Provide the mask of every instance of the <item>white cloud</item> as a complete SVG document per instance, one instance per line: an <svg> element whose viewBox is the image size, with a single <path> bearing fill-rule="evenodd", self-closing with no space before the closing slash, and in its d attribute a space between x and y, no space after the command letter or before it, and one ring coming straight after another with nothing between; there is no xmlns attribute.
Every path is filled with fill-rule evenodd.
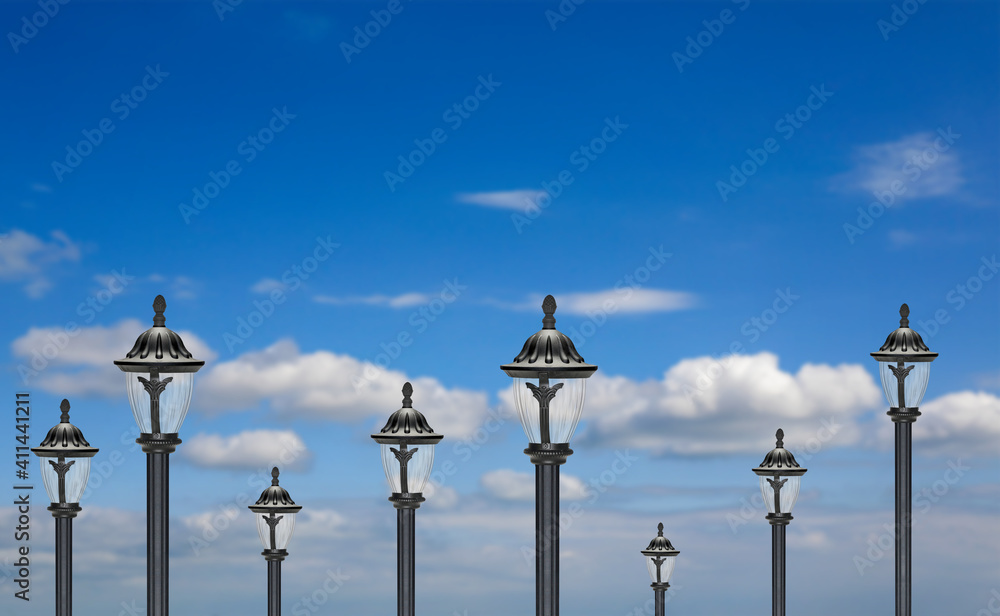
<svg viewBox="0 0 1000 616"><path fill-rule="evenodd" d="M270 278L263 278L255 283L250 289L253 293L264 294L268 294L275 290L278 290L283 292L287 290L287 285L276 279Z"/></svg>
<svg viewBox="0 0 1000 616"><path fill-rule="evenodd" d="M352 422L374 416L382 421L401 406L403 382L410 381L414 388L414 406L422 412L437 432L456 438L472 434L486 416L487 398L486 393L460 389L448 389L433 377L410 377L398 371L386 370L346 355L321 350L303 354L291 339L283 339L261 351L248 352L235 359L212 365L196 386L198 409L206 411L220 411L256 408L265 401L278 415L285 417L304 417ZM356 388L354 382L364 379L365 386Z"/></svg>
<svg viewBox="0 0 1000 616"><path fill-rule="evenodd" d="M388 296L379 294L367 296L354 296L341 298L332 296L320 295L314 296L313 300L318 303L322 303L334 305L354 305L359 304L368 305L387 306L393 308L405 308L429 303L432 298L429 294L413 292L392 296Z"/></svg>
<svg viewBox="0 0 1000 616"><path fill-rule="evenodd" d="M501 500L524 501L533 501L535 497L535 479L532 474L506 469L485 472L480 478L480 485L492 496ZM560 473L560 498L564 500L581 500L587 496L586 484L576 476Z"/></svg>
<svg viewBox="0 0 1000 616"><path fill-rule="evenodd" d="M123 374L112 362L121 358L131 349L139 335L151 326L150 321L145 324L136 319L126 319L111 327L98 326L77 328L71 336L64 327L30 328L28 332L14 341L11 346L12 355L19 359L18 369L27 385L36 385L45 390L62 396L85 395L116 397L126 393ZM188 331L178 331L189 351L197 358L210 362L217 356L198 336Z"/></svg>
<svg viewBox="0 0 1000 616"><path fill-rule="evenodd" d="M719 360L709 357L682 360L667 370L662 380L636 381L620 376L603 376L599 373L589 379L585 412L588 425L578 440L614 447L632 447L658 453L689 455L741 453L759 453L773 447L773 434L778 427L784 429L790 448L830 432L829 422L834 421L836 434L824 440L839 446L856 444L860 436L855 420L862 413L881 405L881 390L861 365L805 364L794 374L780 370L776 354L762 352L755 355L732 355ZM508 402L511 395L500 393Z"/></svg>
<svg viewBox="0 0 1000 616"><path fill-rule="evenodd" d="M268 469L276 465L282 470L304 470L313 456L297 433L291 430L271 430L261 429L244 431L228 437L202 433L185 440L185 446L182 450L184 458L199 467L244 470Z"/></svg>
<svg viewBox="0 0 1000 616"><path fill-rule="evenodd" d="M986 392L961 391L947 394L930 401L924 401L920 408L921 414L912 432L915 446L925 453L955 456L971 455L996 456L1000 451L1000 397ZM884 422L879 429L879 438L883 447L889 447L894 441L894 429L891 422Z"/></svg>
<svg viewBox="0 0 1000 616"><path fill-rule="evenodd" d="M914 199L945 196L957 193L964 181L957 151L942 136L934 132L921 132L903 137L896 141L867 145L856 148L855 155L856 163L854 169L836 179L838 183L852 189L863 190L870 193L889 191L894 181L903 185L902 192L896 191L896 202Z"/></svg>
<svg viewBox="0 0 1000 616"><path fill-rule="evenodd" d="M687 309L696 305L696 296L689 292L642 288L632 289L624 287L620 290L613 289L588 293L566 293L557 297L558 310L563 313L583 315L596 312L618 313L637 313L673 311ZM534 309L541 305L542 298L538 296L537 301L530 302Z"/></svg>
<svg viewBox="0 0 1000 616"><path fill-rule="evenodd" d="M472 193L461 193L456 196L457 201L461 203L504 209L510 209L520 211L527 211L537 209L537 199L547 194L545 190L521 189L519 190Z"/></svg>
<svg viewBox="0 0 1000 616"><path fill-rule="evenodd" d="M34 299L42 297L53 285L46 275L46 270L53 265L66 261L79 261L81 253L80 247L76 244L63 232L58 230L51 232L52 241L47 242L39 237L18 229L13 229L0 240L0 280L11 282L23 282L25 294Z"/></svg>

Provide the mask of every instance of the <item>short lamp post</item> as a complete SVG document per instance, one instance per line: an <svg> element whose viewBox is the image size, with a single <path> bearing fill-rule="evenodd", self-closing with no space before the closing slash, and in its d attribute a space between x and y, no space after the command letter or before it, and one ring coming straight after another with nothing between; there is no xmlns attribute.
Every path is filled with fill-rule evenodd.
<svg viewBox="0 0 1000 616"><path fill-rule="evenodd" d="M48 508L55 519L56 539L56 616L70 616L72 612L72 520L81 510L79 503L88 481L91 459L99 450L89 445L79 428L70 423L69 413L70 403L64 399L61 404L61 414L60 423L50 429L41 444L31 450L40 458L43 481L51 504Z"/></svg>
<svg viewBox="0 0 1000 616"><path fill-rule="evenodd" d="M514 379L513 394L521 422L530 443L524 451L536 468L536 616L559 616L559 468L572 453L569 444L582 413L586 379L596 371L597 366L585 363L569 337L555 329L556 300L549 294L542 303L544 315L542 329L527 339L521 351L512 362L500 367L506 374Z"/></svg>
<svg viewBox="0 0 1000 616"><path fill-rule="evenodd" d="M909 328L909 307L904 303L900 309L900 326L889 335L879 351L870 354L878 361L880 378L885 395L891 407L887 413L895 425L895 485L896 579L896 616L911 616L912 497L912 425L921 414L918 409L928 385L930 364L939 354L931 352L917 332Z"/></svg>
<svg viewBox="0 0 1000 616"><path fill-rule="evenodd" d="M659 522L657 535L641 553L646 557L648 573L652 581L651 586L654 590L655 604L655 616L664 616L665 593L669 587L669 580L672 574L676 558L680 554L663 534L663 524Z"/></svg>
<svg viewBox="0 0 1000 616"><path fill-rule="evenodd" d="M761 464L752 470L759 476L762 495L768 510L766 517L772 527L772 616L785 616L785 528L793 518L791 512L799 495L801 476L808 470L799 466L792 453L783 447L784 430L778 429L776 433L776 447L767 453Z"/></svg>
<svg viewBox="0 0 1000 616"><path fill-rule="evenodd" d="M391 415L380 432L370 435L381 447L381 456L385 473L391 489L389 500L397 510L397 616L414 616L415 590L415 511L425 499L422 495L423 488L431 473L434 457L434 445L442 440L443 436L434 432L422 413L412 407L412 386L408 381L402 388L403 398L402 407Z"/></svg>
<svg viewBox="0 0 1000 616"><path fill-rule="evenodd" d="M264 548L262 554L267 562L268 598L268 616L281 616L281 563L288 554L286 549L294 528L296 514L302 509L301 505L296 505L287 491L279 485L279 470L275 466L271 471L272 485L265 489L256 503L248 507L256 515L258 532Z"/></svg>
<svg viewBox="0 0 1000 616"><path fill-rule="evenodd" d="M153 327L142 333L125 357L114 362L126 375L126 387L130 404L141 433L136 441L147 455L147 616L168 616L168 591L169 456L181 442L178 432L188 410L193 389L193 374L204 365L204 361L195 359L185 346L180 336L165 326L164 312L167 305L162 295L158 295L153 304L154 312Z"/></svg>

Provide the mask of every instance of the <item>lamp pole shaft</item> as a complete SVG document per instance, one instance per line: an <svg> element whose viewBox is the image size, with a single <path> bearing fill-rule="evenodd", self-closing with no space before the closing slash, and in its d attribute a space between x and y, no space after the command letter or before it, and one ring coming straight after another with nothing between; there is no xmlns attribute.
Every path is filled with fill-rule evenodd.
<svg viewBox="0 0 1000 616"><path fill-rule="evenodd" d="M655 616L664 616L665 608L664 606L665 602L665 590L659 589L654 589L655 603Z"/></svg>
<svg viewBox="0 0 1000 616"><path fill-rule="evenodd" d="M785 616L785 534L786 524L773 524L772 529L772 609L773 616Z"/></svg>
<svg viewBox="0 0 1000 616"><path fill-rule="evenodd" d="M147 616L168 616L168 552L169 488L169 453L147 453Z"/></svg>
<svg viewBox="0 0 1000 616"><path fill-rule="evenodd" d="M71 616L72 612L72 517L55 517L56 535L56 616Z"/></svg>
<svg viewBox="0 0 1000 616"><path fill-rule="evenodd" d="M268 589L268 616L280 616L281 610L281 560L267 560L267 567Z"/></svg>
<svg viewBox="0 0 1000 616"><path fill-rule="evenodd" d="M398 616L414 616L415 590L415 508L398 508L397 513L397 608Z"/></svg>
<svg viewBox="0 0 1000 616"><path fill-rule="evenodd" d="M911 616L911 554L912 518L911 514L912 498L912 422L902 421L895 423L896 493L895 513L896 519L896 616Z"/></svg>
<svg viewBox="0 0 1000 616"><path fill-rule="evenodd" d="M554 464L536 464L536 616L559 616L559 466Z"/></svg>

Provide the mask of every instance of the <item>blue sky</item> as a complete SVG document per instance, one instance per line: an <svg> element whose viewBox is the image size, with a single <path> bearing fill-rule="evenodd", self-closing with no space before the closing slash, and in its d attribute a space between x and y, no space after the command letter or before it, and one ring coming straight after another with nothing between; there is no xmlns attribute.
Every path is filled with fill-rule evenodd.
<svg viewBox="0 0 1000 616"><path fill-rule="evenodd" d="M915 431L915 604L929 613L973 614L987 607L1000 577L996 528L1000 386L997 261L998 8L987 2L519 2L503 3L75 2L3 2L5 110L7 148L0 149L0 282L5 297L3 390L31 392L33 441L58 420L58 402L69 397L74 421L100 450L75 530L76 613L115 614L144 603L144 466L121 376L112 364L151 323L153 297L167 297L167 322L205 362L172 464L172 604L178 613L241 614L264 605L265 567L246 502L260 494L260 472L284 456L282 482L303 507L285 566L285 611L295 614L392 611L395 532L377 447L369 437L399 405L402 382L414 382L414 404L446 438L438 447L434 486L418 516L418 602L423 613L489 615L532 610L532 485L523 432L511 411L510 381L499 369L540 326L542 296L556 295L558 327L573 337L586 360L598 365L564 476L563 509L581 504L562 532L563 610L588 615L641 613L651 595L640 554L661 520L680 553L670 611L699 615L764 613L769 607L769 534L753 473L779 426L807 472L789 538L789 608L806 615L892 610L893 563L884 525L893 519L892 433L871 353L896 326L901 302L937 358ZM0 605L30 615L52 610L52 525L36 481L31 603L13 600L11 534L0 540ZM314 610L302 602L328 580L338 591ZM16 510L5 505L0 520L12 529Z"/></svg>

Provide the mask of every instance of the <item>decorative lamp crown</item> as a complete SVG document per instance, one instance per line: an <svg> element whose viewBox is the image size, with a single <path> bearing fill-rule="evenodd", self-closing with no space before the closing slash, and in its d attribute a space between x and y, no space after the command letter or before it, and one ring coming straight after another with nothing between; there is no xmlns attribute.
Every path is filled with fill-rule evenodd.
<svg viewBox="0 0 1000 616"><path fill-rule="evenodd" d="M521 351L511 363L500 367L509 376L515 378L538 378L539 373L547 373L549 377L558 379L575 378L587 378L596 371L597 366L586 363L569 337L555 329L555 319L556 301L552 295L547 295L541 305L544 313L543 328L527 339Z"/></svg>
<svg viewBox="0 0 1000 616"><path fill-rule="evenodd" d="M185 346L180 336L165 326L165 318L163 314L166 308L166 302L162 295L157 295L153 304L155 314L152 327L141 334L136 341L133 347L124 358L113 362L124 372L149 372L156 370L165 373L175 373L196 372L204 365L205 361L195 359Z"/></svg>

